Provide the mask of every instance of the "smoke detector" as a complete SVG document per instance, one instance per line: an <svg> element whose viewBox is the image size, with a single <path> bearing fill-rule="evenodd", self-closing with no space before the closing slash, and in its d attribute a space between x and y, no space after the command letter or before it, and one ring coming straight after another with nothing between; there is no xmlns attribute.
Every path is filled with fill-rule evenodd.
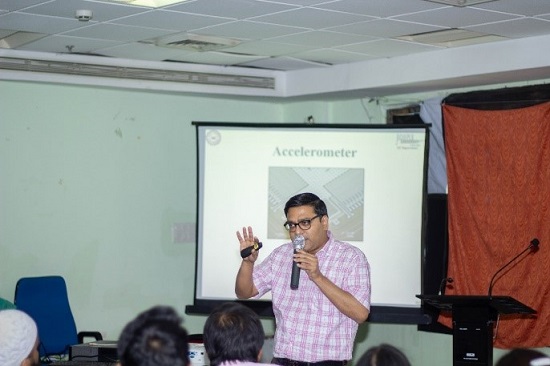
<svg viewBox="0 0 550 366"><path fill-rule="evenodd" d="M82 9L80 10L76 10L75 14L75 18L79 20L80 21L86 22L92 19L93 15L93 12L90 10Z"/></svg>

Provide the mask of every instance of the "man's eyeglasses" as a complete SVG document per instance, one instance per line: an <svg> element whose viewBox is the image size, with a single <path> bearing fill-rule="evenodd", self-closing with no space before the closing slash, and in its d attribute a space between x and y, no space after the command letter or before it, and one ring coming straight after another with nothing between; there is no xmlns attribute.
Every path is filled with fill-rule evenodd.
<svg viewBox="0 0 550 366"><path fill-rule="evenodd" d="M317 215L309 219L305 219L300 221L296 223L288 221L284 223L284 227L289 231L294 231L298 225L302 230L307 230L311 227L311 223L315 218L319 218L323 216L321 215Z"/></svg>

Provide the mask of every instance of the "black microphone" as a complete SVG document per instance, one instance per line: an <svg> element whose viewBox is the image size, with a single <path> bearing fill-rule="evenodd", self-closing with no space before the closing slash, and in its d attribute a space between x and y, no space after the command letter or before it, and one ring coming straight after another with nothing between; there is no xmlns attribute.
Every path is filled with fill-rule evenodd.
<svg viewBox="0 0 550 366"><path fill-rule="evenodd" d="M533 238L530 243L529 246L522 251L511 260L499 269L493 276L490 282L488 293L488 295L491 299L492 295L492 290L494 285L494 281L497 275L503 270L507 267L528 250L533 250L534 253L538 249L540 241L536 238Z"/></svg>
<svg viewBox="0 0 550 366"><path fill-rule="evenodd" d="M291 280L290 288L292 289L296 289L299 287L300 269L298 266L297 262L293 261L292 267ZM297 253L297 251L303 249L305 244L305 238L301 235L297 235L292 242L294 249L294 253Z"/></svg>
<svg viewBox="0 0 550 366"><path fill-rule="evenodd" d="M255 242L253 245L241 250L240 254L243 259L251 255L252 251L254 250L258 251L261 247L262 249L262 243L260 242Z"/></svg>
<svg viewBox="0 0 550 366"><path fill-rule="evenodd" d="M440 284L439 289L439 294L442 295L443 293L444 288L448 285L446 284L450 284L454 282L454 279L451 277L445 277L447 278L443 278Z"/></svg>

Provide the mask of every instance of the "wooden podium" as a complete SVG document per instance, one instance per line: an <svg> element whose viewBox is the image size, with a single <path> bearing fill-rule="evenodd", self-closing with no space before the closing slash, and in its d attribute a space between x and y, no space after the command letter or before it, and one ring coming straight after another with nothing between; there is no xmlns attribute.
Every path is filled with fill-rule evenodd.
<svg viewBox="0 0 550 366"><path fill-rule="evenodd" d="M446 295L417 295L423 302L443 311L450 311L452 315L453 331L453 366L493 366L493 342L494 324L500 314L507 315L527 315L536 314L535 310L508 296Z"/></svg>

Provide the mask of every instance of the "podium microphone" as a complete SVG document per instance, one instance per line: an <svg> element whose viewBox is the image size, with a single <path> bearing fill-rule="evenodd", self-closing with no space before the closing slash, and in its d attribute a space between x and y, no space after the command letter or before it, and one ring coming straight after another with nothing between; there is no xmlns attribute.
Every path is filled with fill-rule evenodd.
<svg viewBox="0 0 550 366"><path fill-rule="evenodd" d="M447 284L450 284L454 282L454 279L451 277L445 277L447 278L443 278L440 284L439 289L439 295L442 295L443 293L444 288L446 288Z"/></svg>
<svg viewBox="0 0 550 366"><path fill-rule="evenodd" d="M290 288L292 289L296 289L299 287L300 269L298 266L297 262L293 261L292 268ZM297 253L297 251L303 249L305 244L305 238L301 235L297 235L292 242L294 249L294 253Z"/></svg>
<svg viewBox="0 0 550 366"><path fill-rule="evenodd" d="M532 239L528 247L526 248L513 258L507 263L498 270L493 276L490 282L488 293L488 297L491 298L492 296L492 290L494 285L494 281L497 275L527 251L531 250L534 252L538 249L540 241L536 238L535 237L534 239Z"/></svg>

